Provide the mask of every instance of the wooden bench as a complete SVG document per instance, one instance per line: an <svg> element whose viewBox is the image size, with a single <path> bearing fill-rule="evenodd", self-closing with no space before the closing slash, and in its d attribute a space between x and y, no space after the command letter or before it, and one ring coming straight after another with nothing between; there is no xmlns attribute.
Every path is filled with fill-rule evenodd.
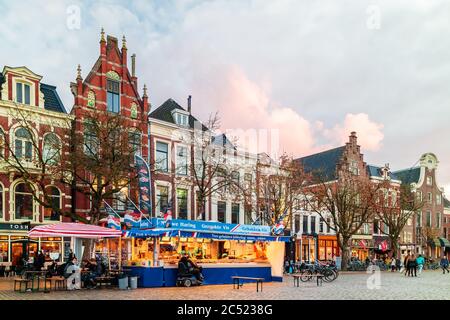
<svg viewBox="0 0 450 320"><path fill-rule="evenodd" d="M319 274L300 274L296 274L294 275L293 276L294 282L294 286L300 287L299 286L300 278L303 276L310 278L316 278L317 284L317 286L322 285L323 281L323 275ZM309 282L309 279L308 280Z"/></svg>
<svg viewBox="0 0 450 320"><path fill-rule="evenodd" d="M21 278L17 278L15 279L14 280L14 291L18 291L21 292L25 292L29 289L32 289L28 286L32 283L32 280L31 279ZM23 291L22 290L23 284L25 284L25 290ZM19 290L17 290L17 283L19 283Z"/></svg>
<svg viewBox="0 0 450 320"><path fill-rule="evenodd" d="M235 289L237 284L237 290L238 288L243 286L243 282L239 281L242 280L251 280L256 281L257 287L257 292L259 292L259 283L261 286L261 292L263 288L263 281L266 279L262 278L253 277L235 276L230 277L233 279L233 289Z"/></svg>
<svg viewBox="0 0 450 320"><path fill-rule="evenodd" d="M63 289L61 290L67 289L67 279L61 276L54 276L50 278L47 278L48 281L50 281L50 291L53 283L53 285L54 291Z"/></svg>

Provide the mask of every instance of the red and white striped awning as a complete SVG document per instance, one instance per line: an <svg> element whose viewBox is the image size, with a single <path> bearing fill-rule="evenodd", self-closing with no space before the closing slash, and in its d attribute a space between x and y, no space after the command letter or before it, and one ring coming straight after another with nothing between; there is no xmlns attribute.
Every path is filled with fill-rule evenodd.
<svg viewBox="0 0 450 320"><path fill-rule="evenodd" d="M28 233L28 237L73 237L94 239L101 238L109 238L120 237L122 232L123 231L119 230L92 225L79 223L58 223L54 224L51 224L33 227Z"/></svg>

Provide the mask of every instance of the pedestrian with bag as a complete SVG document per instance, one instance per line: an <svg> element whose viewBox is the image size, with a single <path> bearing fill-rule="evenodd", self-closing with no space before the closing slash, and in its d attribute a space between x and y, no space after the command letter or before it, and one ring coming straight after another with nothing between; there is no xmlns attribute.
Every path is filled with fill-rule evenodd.
<svg viewBox="0 0 450 320"><path fill-rule="evenodd" d="M408 251L408 252L404 259L403 263L405 270L405 276L408 276L409 274L409 265L410 255L410 251Z"/></svg>
<svg viewBox="0 0 450 320"><path fill-rule="evenodd" d="M417 270L416 259L414 254L412 254L408 262L409 266L409 276L414 277L412 276L417 277Z"/></svg>

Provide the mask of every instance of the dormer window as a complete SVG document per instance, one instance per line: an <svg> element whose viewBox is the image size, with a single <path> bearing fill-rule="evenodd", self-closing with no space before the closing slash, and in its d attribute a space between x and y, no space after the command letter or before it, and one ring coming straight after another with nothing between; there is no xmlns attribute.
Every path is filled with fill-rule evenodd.
<svg viewBox="0 0 450 320"><path fill-rule="evenodd" d="M172 115L176 124L180 126L186 127L189 125L188 120L188 113L185 113L181 110L174 110L172 113Z"/></svg>
<svg viewBox="0 0 450 320"><path fill-rule="evenodd" d="M120 109L120 98L119 100L120 95L119 86L119 82L117 81L108 79L107 82L107 110L110 112L119 113Z"/></svg>
<svg viewBox="0 0 450 320"><path fill-rule="evenodd" d="M16 102L19 103L30 105L30 85L24 83L18 82L16 84Z"/></svg>

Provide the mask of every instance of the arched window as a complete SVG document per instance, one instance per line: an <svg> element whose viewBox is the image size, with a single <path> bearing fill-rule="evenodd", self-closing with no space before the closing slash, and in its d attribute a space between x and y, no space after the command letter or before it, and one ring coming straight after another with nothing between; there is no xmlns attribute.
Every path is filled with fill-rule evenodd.
<svg viewBox="0 0 450 320"><path fill-rule="evenodd" d="M14 192L15 214L15 219L27 219L32 220L33 216L33 191L30 185L23 182L16 185Z"/></svg>
<svg viewBox="0 0 450 320"><path fill-rule="evenodd" d="M17 129L15 133L15 154L16 158L20 159L24 158L31 161L33 152L32 136L29 130L25 128L21 127L21 128Z"/></svg>
<svg viewBox="0 0 450 320"><path fill-rule="evenodd" d="M61 194L58 188L57 188L53 186L50 186L46 188L46 189L48 197L49 197L51 208L45 208L44 211L44 220L60 221L60 215L59 213L61 208Z"/></svg>
<svg viewBox="0 0 450 320"><path fill-rule="evenodd" d="M60 155L61 145L60 140L56 134L52 133L48 133L44 138L43 151L43 159L44 163L49 164L55 164L59 163L60 159Z"/></svg>

